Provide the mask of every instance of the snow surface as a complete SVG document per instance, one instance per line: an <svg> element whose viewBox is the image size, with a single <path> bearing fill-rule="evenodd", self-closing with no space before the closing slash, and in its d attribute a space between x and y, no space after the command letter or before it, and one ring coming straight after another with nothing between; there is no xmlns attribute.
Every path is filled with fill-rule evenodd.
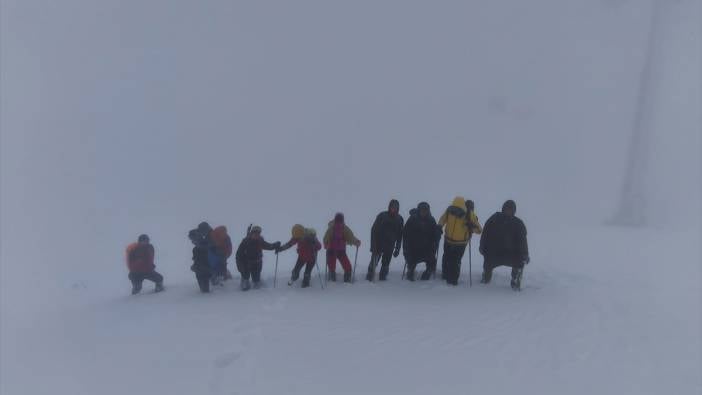
<svg viewBox="0 0 702 395"><path fill-rule="evenodd" d="M701 2L653 0L345 1L188 1L0 0L0 395L249 394L513 394L702 394L702 113ZM361 239L357 278L361 279L368 261L368 235L373 218L393 197L400 200L402 214L425 199L437 216L458 194L473 199L482 222L511 197L528 227L531 259L522 293L509 290L507 270L501 268L491 286L478 285L481 261L473 250L473 288L466 287L467 258L459 288L438 282L401 283L402 259L395 260L388 284L335 284L324 290L285 287L295 256L291 250L280 257L279 288L270 288L275 256L267 253L264 271L269 288L241 293L233 282L209 295L199 294L191 271L187 231L203 220L228 226L235 243L251 221L261 225L268 241L286 240L294 222L322 229L338 210ZM123 260L124 247L144 231L151 236L168 291L132 297ZM646 228L605 226L631 194L641 199ZM631 144L642 129L645 141Z"/></svg>

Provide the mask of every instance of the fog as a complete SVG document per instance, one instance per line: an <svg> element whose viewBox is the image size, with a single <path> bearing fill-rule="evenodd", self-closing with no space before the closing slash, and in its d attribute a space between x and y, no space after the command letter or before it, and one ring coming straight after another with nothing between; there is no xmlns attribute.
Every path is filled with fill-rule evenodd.
<svg viewBox="0 0 702 395"><path fill-rule="evenodd" d="M124 246L142 232L152 235L164 274L187 271L189 254L186 232L202 220L227 225L237 241L249 223L261 224L268 240L287 239L290 226L297 221L321 230L336 211L345 211L349 225L367 242L371 220L393 198L399 198L403 214L424 199L437 214L458 194L474 199L480 219L485 219L509 198L517 200L519 214L532 229L564 229L603 225L616 218L625 181L634 179L646 226L661 229L700 229L702 123L700 1L657 1L596 0L473 1L294 1L66 1L2 0L0 9L1 255L3 306L13 305L11 292L30 283L53 289L105 276L101 281L126 282L122 259ZM631 145L642 129L645 143Z"/></svg>

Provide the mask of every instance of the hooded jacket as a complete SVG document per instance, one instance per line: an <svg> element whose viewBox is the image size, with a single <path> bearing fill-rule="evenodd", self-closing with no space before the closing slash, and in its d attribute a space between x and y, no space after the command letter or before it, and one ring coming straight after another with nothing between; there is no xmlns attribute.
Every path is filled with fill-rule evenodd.
<svg viewBox="0 0 702 395"><path fill-rule="evenodd" d="M266 242L261 236L258 240L248 236L243 239L238 248L236 254L236 262L261 262L263 257L263 250L275 250L279 245L279 243L273 244Z"/></svg>
<svg viewBox="0 0 702 395"><path fill-rule="evenodd" d="M329 222L327 231L325 233L323 240L326 249L336 251L345 251L346 245L352 245L358 243L358 240L350 229L343 221L339 222L333 220Z"/></svg>
<svg viewBox="0 0 702 395"><path fill-rule="evenodd" d="M410 213L410 217L404 227L403 238L403 249L405 256L414 259L425 259L429 257L433 257L436 253L440 236L440 231L435 219L430 213L425 218L421 217L418 209L413 209Z"/></svg>
<svg viewBox="0 0 702 395"><path fill-rule="evenodd" d="M399 213L391 214L389 206L388 211L384 211L378 214L372 226L371 233L371 252L376 253L381 253L395 249L399 250L402 244L404 221L403 217Z"/></svg>
<svg viewBox="0 0 702 395"><path fill-rule="evenodd" d="M439 225L445 228L445 239L446 243L456 245L467 245L471 238L473 233L480 234L483 232L477 217L472 210L469 214L466 210L465 199L462 197L456 197L441 217L439 221Z"/></svg>
<svg viewBox="0 0 702 395"><path fill-rule="evenodd" d="M515 216L497 212L491 216L485 224L480 242L480 252L486 259L499 260L508 265L518 264L525 261L529 256L526 227L522 220Z"/></svg>

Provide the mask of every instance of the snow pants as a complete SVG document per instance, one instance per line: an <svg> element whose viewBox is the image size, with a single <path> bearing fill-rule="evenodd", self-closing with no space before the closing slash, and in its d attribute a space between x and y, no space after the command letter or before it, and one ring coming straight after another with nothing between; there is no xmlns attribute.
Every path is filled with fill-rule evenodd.
<svg viewBox="0 0 702 395"><path fill-rule="evenodd" d="M261 279L262 265L262 260L255 261L237 261L237 268L241 275L243 280L247 280L251 279L254 283L258 283Z"/></svg>
<svg viewBox="0 0 702 395"><path fill-rule="evenodd" d="M303 266L305 267L304 276L307 277L311 276L312 271L315 265L315 262L306 262L302 260L299 256L298 259L293 269L292 274L292 279L294 280L298 279L301 270Z"/></svg>
<svg viewBox="0 0 702 395"><path fill-rule="evenodd" d="M146 273L134 272L130 272L128 276L134 287L141 289L142 284L144 280L149 280L155 283L155 284L159 284L163 282L163 276L159 273L155 271Z"/></svg>
<svg viewBox="0 0 702 395"><path fill-rule="evenodd" d="M503 266L512 267L511 274L512 278L516 278L520 271L524 267L524 263L518 259L512 259L508 257L485 257L484 260L483 270L489 280L492 276L492 272L496 267Z"/></svg>
<svg viewBox="0 0 702 395"><path fill-rule="evenodd" d="M416 258L410 256L406 256L407 262L407 277L413 280L415 270L417 265L422 262L426 262L426 268L422 275L421 280L427 280L430 278L431 274L435 272L437 263L436 259L434 255L430 255L426 257Z"/></svg>
<svg viewBox="0 0 702 395"><path fill-rule="evenodd" d="M467 245L444 243L444 249L442 259L442 268L443 276L448 284L457 285L460 274L461 261L465 253Z"/></svg>
<svg viewBox="0 0 702 395"><path fill-rule="evenodd" d="M387 275L389 271L389 265L393 256L394 246L389 249L385 249L379 252L373 252L368 268L368 272L369 274L374 272L376 267L379 261L381 264L380 274L382 278Z"/></svg>
<svg viewBox="0 0 702 395"><path fill-rule="evenodd" d="M337 259L338 259L345 273L349 273L353 270L349 259L345 251L327 250L327 265L331 273L335 272Z"/></svg>

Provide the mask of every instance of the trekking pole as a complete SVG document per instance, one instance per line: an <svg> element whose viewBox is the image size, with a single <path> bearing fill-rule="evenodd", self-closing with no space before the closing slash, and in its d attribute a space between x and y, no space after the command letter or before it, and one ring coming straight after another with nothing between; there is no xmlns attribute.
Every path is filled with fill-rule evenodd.
<svg viewBox="0 0 702 395"><path fill-rule="evenodd" d="M320 283L321 289L325 289L321 274L321 270L319 268L318 263L315 257L315 266L317 269L318 276Z"/></svg>
<svg viewBox="0 0 702 395"><path fill-rule="evenodd" d="M469 239L469 287L472 287L472 243Z"/></svg>
<svg viewBox="0 0 702 395"><path fill-rule="evenodd" d="M277 278L278 262L279 254L276 251L275 273L274 274L274 288L276 288L277 284Z"/></svg>
<svg viewBox="0 0 702 395"><path fill-rule="evenodd" d="M356 250L355 254L354 265L352 273L352 279L351 283L355 283L355 272L357 263L358 253L359 248L360 247L356 246Z"/></svg>

